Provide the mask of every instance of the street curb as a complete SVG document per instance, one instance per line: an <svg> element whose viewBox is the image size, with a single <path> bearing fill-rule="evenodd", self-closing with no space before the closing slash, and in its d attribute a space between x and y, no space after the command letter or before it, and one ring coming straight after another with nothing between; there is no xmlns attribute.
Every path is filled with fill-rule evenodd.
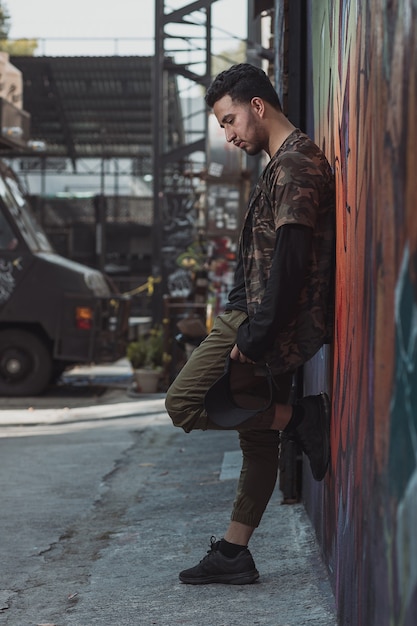
<svg viewBox="0 0 417 626"><path fill-rule="evenodd" d="M71 408L66 407L57 409L34 409L36 408L0 410L0 427L36 426L37 425L64 424L97 420L106 420L154 414L165 412L165 408L164 404L165 394L154 394L145 396L141 400L135 401Z"/></svg>

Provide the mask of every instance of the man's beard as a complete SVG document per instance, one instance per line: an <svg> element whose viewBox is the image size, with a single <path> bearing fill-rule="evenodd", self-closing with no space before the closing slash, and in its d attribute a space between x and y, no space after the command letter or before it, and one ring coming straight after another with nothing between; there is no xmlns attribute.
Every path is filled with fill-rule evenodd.
<svg viewBox="0 0 417 626"><path fill-rule="evenodd" d="M262 152L263 148L258 144L249 144L247 148L243 148L243 152L244 151L250 156L255 156Z"/></svg>

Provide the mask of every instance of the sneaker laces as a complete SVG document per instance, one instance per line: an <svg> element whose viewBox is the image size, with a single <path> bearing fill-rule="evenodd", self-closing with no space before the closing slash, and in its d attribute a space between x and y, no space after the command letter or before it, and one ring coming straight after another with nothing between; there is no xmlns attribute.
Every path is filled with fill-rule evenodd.
<svg viewBox="0 0 417 626"><path fill-rule="evenodd" d="M210 547L208 551L207 549L207 553L200 562L202 562L211 557L214 552L218 551L218 549L220 542L215 536L211 536L210 541Z"/></svg>

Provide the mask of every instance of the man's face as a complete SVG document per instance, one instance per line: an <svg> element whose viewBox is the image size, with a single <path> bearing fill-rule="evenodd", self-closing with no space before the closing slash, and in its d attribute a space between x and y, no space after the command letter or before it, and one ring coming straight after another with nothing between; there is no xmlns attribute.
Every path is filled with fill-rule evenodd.
<svg viewBox="0 0 417 626"><path fill-rule="evenodd" d="M226 140L243 150L250 155L255 155L264 150L267 145L267 138L262 122L253 103L241 103L233 101L229 95L225 95L214 104L213 111L220 125L225 131Z"/></svg>

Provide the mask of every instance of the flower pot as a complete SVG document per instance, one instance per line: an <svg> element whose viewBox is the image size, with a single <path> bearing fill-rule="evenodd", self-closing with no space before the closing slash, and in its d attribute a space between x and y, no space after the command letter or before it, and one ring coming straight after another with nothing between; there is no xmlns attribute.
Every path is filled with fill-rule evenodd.
<svg viewBox="0 0 417 626"><path fill-rule="evenodd" d="M138 392L145 393L157 393L159 381L161 373L158 370L144 369L135 369L134 372L134 376Z"/></svg>

